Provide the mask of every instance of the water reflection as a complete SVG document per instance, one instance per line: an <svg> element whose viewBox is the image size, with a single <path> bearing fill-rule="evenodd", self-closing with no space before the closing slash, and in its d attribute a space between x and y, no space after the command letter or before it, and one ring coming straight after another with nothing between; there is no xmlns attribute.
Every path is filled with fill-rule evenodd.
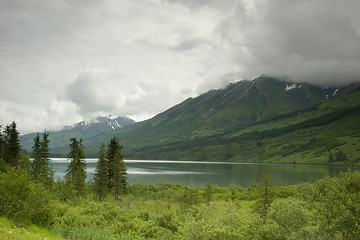
<svg viewBox="0 0 360 240"><path fill-rule="evenodd" d="M220 186L227 186L232 183L238 184L242 186L248 186L248 185L261 182L264 169L267 169L274 185L290 185L308 182L311 183L327 175L332 177L337 175L341 171L346 171L347 167L301 165L269 164L239 163L231 163L183 161L176 161L124 160L127 167L128 179L129 183L135 183L156 184L161 178L166 182L177 184L185 184L191 186L205 186L209 181ZM55 173L55 178L63 179L69 162L60 158L51 160L51 164ZM87 165L87 181L92 180L96 166L97 159L86 159Z"/></svg>

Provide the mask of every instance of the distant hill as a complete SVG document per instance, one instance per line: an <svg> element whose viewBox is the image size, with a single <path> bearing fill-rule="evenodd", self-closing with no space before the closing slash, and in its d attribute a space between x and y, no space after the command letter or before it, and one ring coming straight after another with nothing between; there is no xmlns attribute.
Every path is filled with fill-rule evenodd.
<svg viewBox="0 0 360 240"><path fill-rule="evenodd" d="M304 83L294 83L281 81L277 79L265 77L261 77L251 81L242 81L230 84L225 89L212 90L195 98L190 98L151 119L120 129L98 135L85 141L88 156L96 156L101 142L107 142L112 136L116 135L124 146L124 153L127 158L150 159L166 159L228 161L254 161L254 159L248 159L240 158L241 152L232 149L227 152L217 148L216 144L233 138L232 134L239 132L253 131L255 125L268 123L275 119L286 118L312 107L315 108L321 103L336 97L350 87L334 88L324 88ZM227 148L234 148L230 144ZM290 121L301 121L293 119Z"/></svg>
<svg viewBox="0 0 360 240"><path fill-rule="evenodd" d="M48 132L50 139L50 147L52 154L57 153L55 149L63 148L67 148L71 138L75 137L79 138L83 138L85 140L98 135L105 132L121 128L135 123L135 121L131 119L126 117L122 117L115 115L109 115L107 116L100 116L92 120L88 121L83 121L75 124L71 126L65 126L62 130L58 131L52 131ZM33 140L37 133L31 133L24 135L20 136L22 148L29 152L32 152ZM63 150L60 154L64 155L66 154Z"/></svg>

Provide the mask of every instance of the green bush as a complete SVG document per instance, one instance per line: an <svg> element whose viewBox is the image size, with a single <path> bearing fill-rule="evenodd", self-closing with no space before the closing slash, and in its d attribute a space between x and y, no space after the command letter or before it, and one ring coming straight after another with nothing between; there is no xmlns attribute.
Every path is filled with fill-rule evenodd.
<svg viewBox="0 0 360 240"><path fill-rule="evenodd" d="M315 212L314 217L319 227L319 234L326 236L331 239L360 239L360 227L359 223L360 215L360 172L348 172L339 173L339 176L334 178L326 177L305 188L302 195L304 199L308 203L308 207Z"/></svg>
<svg viewBox="0 0 360 240"><path fill-rule="evenodd" d="M33 182L29 174L23 170L18 168L13 168L5 173L0 173L0 214L5 215L13 220L25 222L29 221L36 224L43 224L50 223L52 219L52 214L50 201L51 199L50 193L41 185Z"/></svg>

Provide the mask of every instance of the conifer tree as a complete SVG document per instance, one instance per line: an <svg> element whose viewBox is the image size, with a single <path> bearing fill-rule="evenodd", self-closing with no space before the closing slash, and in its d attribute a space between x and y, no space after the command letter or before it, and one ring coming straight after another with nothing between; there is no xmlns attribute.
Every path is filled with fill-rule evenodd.
<svg viewBox="0 0 360 240"><path fill-rule="evenodd" d="M108 192L108 187L109 183L108 176L108 170L107 165L108 167L107 161L105 157L105 146L102 142L99 153L99 158L96 169L95 168L94 183L94 189L99 199L99 201L102 201L103 196Z"/></svg>
<svg viewBox="0 0 360 240"><path fill-rule="evenodd" d="M0 159L3 159L4 149L4 137L2 133L2 125L0 125Z"/></svg>
<svg viewBox="0 0 360 240"><path fill-rule="evenodd" d="M7 166L7 165L4 160L3 157L4 159L4 146L5 142L4 141L4 137L2 133L2 125L0 125L0 172L6 172Z"/></svg>
<svg viewBox="0 0 360 240"><path fill-rule="evenodd" d="M123 160L123 156L119 153L117 153L114 158L113 171L113 176L112 183L114 190L114 194L115 200L118 200L118 196L121 194L125 193L127 187L126 174L126 168L125 164Z"/></svg>
<svg viewBox="0 0 360 240"><path fill-rule="evenodd" d="M41 149L40 141L40 137L38 133L35 138L32 140L34 140L33 151L32 158L33 156L32 169L32 174L34 178L35 178L40 175L41 163L41 152L40 147Z"/></svg>
<svg viewBox="0 0 360 240"><path fill-rule="evenodd" d="M16 123L15 121L8 125L7 125L5 129L4 134L3 158L5 162L6 163L12 166L19 166L20 164L20 152L21 148L19 138L19 133L16 128Z"/></svg>
<svg viewBox="0 0 360 240"><path fill-rule="evenodd" d="M48 163L50 159L49 146L50 141L49 138L49 134L45 131L42 136L42 141L40 142L41 146L41 152L43 160L45 164L49 164Z"/></svg>
<svg viewBox="0 0 360 240"><path fill-rule="evenodd" d="M76 138L71 138L70 151L68 155L68 158L70 161L68 168L66 171L65 180L66 184L74 190L77 196L81 196L84 195L85 191L86 169L85 154L83 148L82 139L79 140L81 141L77 141Z"/></svg>
<svg viewBox="0 0 360 240"><path fill-rule="evenodd" d="M120 153L120 147L117 139L115 137L111 139L107 149L106 156L106 158L108 162L108 173L109 185L109 189L112 189L113 185L112 186L112 181L114 173L114 162L115 156L119 151Z"/></svg>
<svg viewBox="0 0 360 240"><path fill-rule="evenodd" d="M119 143L117 138L115 137L110 140L110 142L108 146L106 157L108 161L108 172L109 188L110 190L114 190L115 198L117 200L120 193L124 193L126 189L127 185L126 176L126 168L121 151L122 147Z"/></svg>
<svg viewBox="0 0 360 240"><path fill-rule="evenodd" d="M32 174L34 178L38 181L42 183L46 186L50 186L53 182L53 174L54 174L49 164L50 157L49 148L49 142L50 142L48 138L49 134L45 132L44 132L42 136L42 140L40 140L40 138L39 134L34 138L33 155L32 170Z"/></svg>
<svg viewBox="0 0 360 240"><path fill-rule="evenodd" d="M269 175L267 169L264 169L263 180L259 194L259 196L255 204L256 211L257 211L264 220L266 220L272 201L273 203L274 198L274 194L272 189L271 180Z"/></svg>

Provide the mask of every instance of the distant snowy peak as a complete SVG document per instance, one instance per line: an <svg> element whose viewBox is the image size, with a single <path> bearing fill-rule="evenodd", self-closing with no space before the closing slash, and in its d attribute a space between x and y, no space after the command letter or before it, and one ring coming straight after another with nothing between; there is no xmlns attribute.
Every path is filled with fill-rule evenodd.
<svg viewBox="0 0 360 240"><path fill-rule="evenodd" d="M111 114L107 116L109 117L108 118L112 120L116 119L121 117L122 116L119 116L115 114ZM123 118L128 118L126 117L122 117Z"/></svg>
<svg viewBox="0 0 360 240"><path fill-rule="evenodd" d="M127 117L115 115L116 114L112 114L112 115L103 116L99 116L95 118L88 120L79 122L71 126L66 126L62 129L64 130L71 131L75 130L80 131L90 131L90 132L94 131L98 133L100 132L104 132L109 130L113 130L119 128L135 123L135 121Z"/></svg>

